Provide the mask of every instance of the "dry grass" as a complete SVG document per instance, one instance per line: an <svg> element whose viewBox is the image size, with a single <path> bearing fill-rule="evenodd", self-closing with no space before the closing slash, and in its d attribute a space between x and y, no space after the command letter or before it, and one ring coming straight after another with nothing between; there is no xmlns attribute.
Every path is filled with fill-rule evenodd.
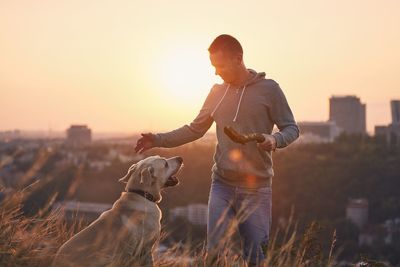
<svg viewBox="0 0 400 267"><path fill-rule="evenodd" d="M33 217L27 217L22 214L21 206L26 196L26 192L19 192L11 195L0 203L0 266L49 266L58 248L72 236L84 227L81 221L77 220L71 225L67 225L61 211L49 212L41 211ZM334 238L332 244L332 248L329 256L324 257L318 237L318 227L315 223L310 226L304 235L299 236L294 223L290 221L286 229L277 231L266 249L267 258L261 266L333 266L334 260ZM222 253L215 255L205 254L204 243L194 248L192 244L176 245L155 257L154 266L245 266L245 261L241 258L237 245L232 237L241 218L245 218L247 213L243 212L237 221L232 221L225 237L221 240L219 249ZM163 232L160 242L169 235Z"/></svg>
<svg viewBox="0 0 400 267"><path fill-rule="evenodd" d="M33 217L25 217L22 213L22 204L26 196L25 192L18 192L3 200L0 205L0 266L48 266L52 259L56 251L62 244L83 227L78 219L73 225L67 226L60 212L51 212L47 213L42 211Z"/></svg>
<svg viewBox="0 0 400 267"><path fill-rule="evenodd" d="M257 266L292 267L306 267L323 266L330 267L334 265L337 254L335 246L336 242L336 233L333 233L332 240L328 241L331 244L329 254L325 256L322 250L322 244L318 237L320 232L320 228L317 223L312 223L303 235L298 234L296 225L293 221L292 216L285 229L278 229L270 241L269 245L265 249L266 259ZM197 249L193 249L190 243L183 246L176 246L170 249L161 257L156 259L155 264L157 266L222 266L226 267L231 266L246 266L246 261L241 256L241 250L234 238L235 232L240 221L245 219L252 211L244 208L239 212L238 219L231 222L225 235L220 241L217 250L221 252L218 254L207 255L204 249L204 245Z"/></svg>

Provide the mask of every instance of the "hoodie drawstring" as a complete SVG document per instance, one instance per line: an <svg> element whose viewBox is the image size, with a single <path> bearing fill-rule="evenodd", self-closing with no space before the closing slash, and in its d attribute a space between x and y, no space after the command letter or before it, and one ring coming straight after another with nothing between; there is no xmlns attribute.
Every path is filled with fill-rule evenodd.
<svg viewBox="0 0 400 267"><path fill-rule="evenodd" d="M235 116L233 120L233 122L236 122L239 111L241 104L243 96L247 86L248 85L254 81L257 77L258 77L257 72L252 79L245 84L242 90L242 91L239 101L236 112Z"/></svg>
<svg viewBox="0 0 400 267"><path fill-rule="evenodd" d="M247 84L243 86L242 92L238 103L235 115L233 119L233 122L236 122L240 108L243 96L247 86L248 85L258 77L257 73ZM226 95L230 87L230 85L229 83L226 89L224 94L218 103L215 107L211 114L211 117L213 117L217 109L218 109Z"/></svg>
<svg viewBox="0 0 400 267"><path fill-rule="evenodd" d="M230 87L230 85L229 83L224 94L218 103L215 107L211 114L211 118L212 116L213 118L214 114L222 102L226 95Z"/></svg>
<svg viewBox="0 0 400 267"><path fill-rule="evenodd" d="M242 100L242 98L244 94L244 92L246 88L246 86L244 86L240 97L236 112L235 116L233 120L233 122L237 122L236 121L240 107Z"/></svg>
<svg viewBox="0 0 400 267"><path fill-rule="evenodd" d="M233 117L233 122L236 122L240 107L246 86L244 86L239 100L235 115L234 119ZM215 107L211 114L211 117L213 117L216 111L219 107L226 95L230 87L230 84L228 84L228 85L223 96L221 98L217 105Z"/></svg>

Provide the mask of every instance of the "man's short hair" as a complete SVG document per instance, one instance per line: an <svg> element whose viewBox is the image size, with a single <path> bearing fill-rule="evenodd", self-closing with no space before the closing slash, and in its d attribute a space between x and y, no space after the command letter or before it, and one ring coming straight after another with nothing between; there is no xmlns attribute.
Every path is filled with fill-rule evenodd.
<svg viewBox="0 0 400 267"><path fill-rule="evenodd" d="M230 35L226 34L222 34L215 38L208 49L208 50L210 54L215 53L221 51L225 52L229 52L231 55L238 54L242 54L243 56L243 51L242 47L240 43L237 39Z"/></svg>

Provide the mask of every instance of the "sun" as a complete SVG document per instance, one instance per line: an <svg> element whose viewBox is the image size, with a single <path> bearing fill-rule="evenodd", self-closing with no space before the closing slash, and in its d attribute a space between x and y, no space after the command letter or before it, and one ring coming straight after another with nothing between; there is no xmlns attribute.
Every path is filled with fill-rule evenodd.
<svg viewBox="0 0 400 267"><path fill-rule="evenodd" d="M202 101L214 83L219 82L218 79L214 74L214 70L209 61L208 51L206 49L187 45L186 47L179 47L177 46L166 49L160 58L159 69L159 75L160 89L165 90L166 96L175 99L179 99L184 104L188 104L188 105Z"/></svg>

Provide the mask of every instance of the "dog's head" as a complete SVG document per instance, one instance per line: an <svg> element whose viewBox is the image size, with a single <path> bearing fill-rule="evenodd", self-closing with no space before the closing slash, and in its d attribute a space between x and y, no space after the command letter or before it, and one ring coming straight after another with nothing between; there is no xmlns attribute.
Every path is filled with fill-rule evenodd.
<svg viewBox="0 0 400 267"><path fill-rule="evenodd" d="M156 198L156 202L162 201L160 192L162 188L178 185L179 181L176 175L182 166L183 160L181 157L164 158L159 156L152 156L138 162L130 167L127 174L118 181L126 183L126 191L137 189L142 190L151 194Z"/></svg>

